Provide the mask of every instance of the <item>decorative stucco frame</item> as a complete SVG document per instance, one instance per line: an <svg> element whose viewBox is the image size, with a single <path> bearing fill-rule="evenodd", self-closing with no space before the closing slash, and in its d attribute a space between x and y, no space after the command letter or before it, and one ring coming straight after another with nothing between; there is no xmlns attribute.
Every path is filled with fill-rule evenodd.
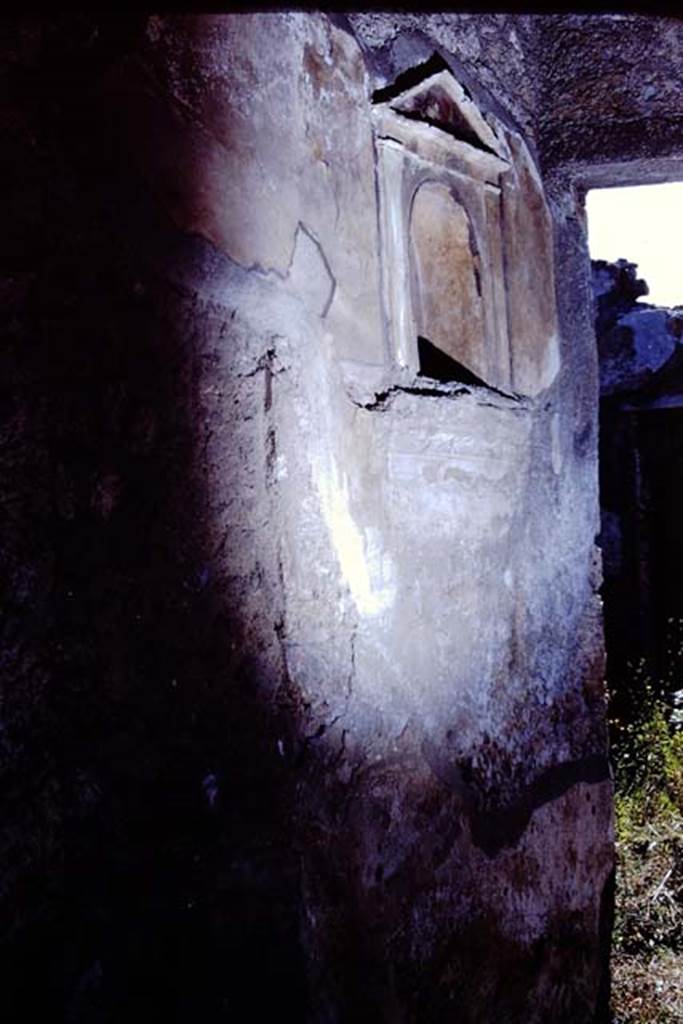
<svg viewBox="0 0 683 1024"><path fill-rule="evenodd" d="M414 269L411 265L410 227L412 206L417 192L428 181L446 186L465 209L473 231L480 264L480 284L484 318L482 376L492 386L533 395L553 381L559 368L550 219L539 177L525 143L490 114L485 117L450 71L442 70L403 92L374 104L373 115L378 172L383 305L391 362L398 368L419 372L416 323ZM535 309L529 295L521 294L509 254L520 250L519 237L511 244L510 235L530 234L527 247L536 247L536 260L547 267L542 308ZM519 153L527 189L519 189ZM532 295L533 281L525 287ZM528 196L530 180L534 195ZM522 336L528 326L528 341Z"/></svg>

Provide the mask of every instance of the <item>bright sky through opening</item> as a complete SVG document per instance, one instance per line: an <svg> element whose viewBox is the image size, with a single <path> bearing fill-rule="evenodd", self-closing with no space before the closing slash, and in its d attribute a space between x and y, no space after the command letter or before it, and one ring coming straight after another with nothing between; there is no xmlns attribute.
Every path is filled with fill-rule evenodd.
<svg viewBox="0 0 683 1024"><path fill-rule="evenodd" d="M642 298L641 302L669 307L683 304L683 261L681 253L681 244L683 240L683 182L631 187L593 189L587 193L587 212L590 256L594 259L603 259L612 262L622 257L638 265L638 277L646 279L650 293Z"/></svg>

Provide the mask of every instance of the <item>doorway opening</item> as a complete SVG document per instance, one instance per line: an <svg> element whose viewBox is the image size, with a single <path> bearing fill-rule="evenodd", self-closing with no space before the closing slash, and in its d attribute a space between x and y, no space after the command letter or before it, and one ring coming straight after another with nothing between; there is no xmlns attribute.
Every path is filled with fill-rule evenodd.
<svg viewBox="0 0 683 1024"><path fill-rule="evenodd" d="M636 664L660 678L673 671L678 625L683 619L683 462L683 283L677 244L683 230L683 182L590 190L586 202L600 370L600 446L601 544L603 555L603 594L609 681L617 711L628 711L629 696L621 682Z"/></svg>
<svg viewBox="0 0 683 1024"><path fill-rule="evenodd" d="M683 226L683 183L589 191L586 204L600 375L600 440L599 455L604 614L608 688L610 692L610 735L615 781L617 860L612 958L612 1019L625 1022L683 1019L683 707L677 708L677 694L683 705L683 282L675 245Z"/></svg>

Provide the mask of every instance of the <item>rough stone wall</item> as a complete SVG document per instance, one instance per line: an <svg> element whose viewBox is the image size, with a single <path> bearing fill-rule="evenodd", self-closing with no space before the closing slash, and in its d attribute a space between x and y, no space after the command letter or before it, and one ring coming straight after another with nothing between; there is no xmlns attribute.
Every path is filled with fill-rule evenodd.
<svg viewBox="0 0 683 1024"><path fill-rule="evenodd" d="M160 1019L265 1019L285 1000L295 1018L304 1014L302 962L297 935L296 862L289 857L289 811L276 739L282 732L272 691L280 677L279 644L267 642L281 616L277 581L259 569L271 545L265 475L268 429L264 400L267 356L222 345L237 310L211 293L211 281L237 269L197 235L179 233L158 199L154 180L143 180L115 114L123 109L104 99L108 78L144 38L144 20L72 18L21 24L4 41L5 112L13 127L3 154L11 189L4 208L7 245L3 258L3 420L2 963L3 1015L14 1022L41 1017L74 1021Z"/></svg>
<svg viewBox="0 0 683 1024"><path fill-rule="evenodd" d="M683 149L683 121L679 104L683 81L683 26L679 18L629 14L589 15L546 15L538 18L535 42L541 99L538 112L538 139L542 160L546 168L584 163L594 170L602 164L615 166L624 163L623 174L628 177L628 163L679 156Z"/></svg>
<svg viewBox="0 0 683 1024"><path fill-rule="evenodd" d="M63 1008L71 1020L127 1019L149 1000L159 1018L259 1019L284 1008L296 1019L317 1021L588 1023L604 1008L611 866L611 791L605 752L596 462L597 369L585 231L571 176L559 159L545 183L554 236L560 373L535 397L388 376L370 96L438 49L482 108L534 145L541 79L533 68L536 20L464 15L326 17L295 13L115 21L69 18L15 28L4 46L15 187L3 295L13 310L5 352L7 485L4 753L11 793L1 828L11 867L2 873L6 984L18 1019Z"/></svg>

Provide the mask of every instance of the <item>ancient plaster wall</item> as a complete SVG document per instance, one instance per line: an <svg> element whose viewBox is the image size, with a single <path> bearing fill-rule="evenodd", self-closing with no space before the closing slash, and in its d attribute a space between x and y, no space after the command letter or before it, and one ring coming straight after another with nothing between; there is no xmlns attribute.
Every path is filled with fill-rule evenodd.
<svg viewBox="0 0 683 1024"><path fill-rule="evenodd" d="M153 18L119 27L78 18L54 23L41 35L29 26L12 59L14 88L33 82L49 120L22 100L16 168L35 167L49 246L5 274L17 311L9 335L8 461L20 509L8 522L14 645L8 644L7 760L15 789L3 836L19 850L23 875L5 874L5 935L15 1006L65 1004L74 1021L93 1020L99 1007L123 1015L155 991L159 1013L190 1007L206 1021L287 1010L304 1021L461 1021L589 1022L603 997L612 853L602 685L596 465L597 361L593 345L583 226L559 177L545 199L533 163L533 77L515 40L524 20L454 16L410 22L353 15L349 24L299 13L199 18ZM506 225L521 267L552 226L554 250L536 294L558 301L545 339L555 355L540 375L531 358L526 388L441 384L395 370L383 303L379 197L370 97L400 71L451 45L475 102L528 151L519 174L532 178L536 233L523 233L524 209ZM34 990L27 965L37 962L47 981ZM531 287L512 267L509 288ZM44 149L32 165L32 138Z"/></svg>
<svg viewBox="0 0 683 1024"><path fill-rule="evenodd" d="M568 430L563 398L557 390L532 401L454 387L434 392L355 373L350 389L342 363L351 359L382 367L377 214L368 98L372 88L352 37L320 17L201 21L196 36L184 22L161 23L151 45L164 69L181 62L183 89L198 74L204 83L194 103L204 124L208 96L216 124L229 123L248 100L259 135L231 147L231 186L248 194L257 168L259 193L254 198L264 222L262 256L242 252L243 228L198 225L192 204L172 209L178 227L199 232L245 268L257 267L238 289L220 285L214 297L238 310L225 338L226 373L235 373L235 341L244 338L245 371L262 380L265 440L239 468L260 466L268 491L268 549L261 528L252 530L261 587L275 585L281 605L269 636L280 644L286 691L294 707L289 731L271 739L299 792L292 833L301 861L303 940L308 955L312 1014L317 1019L347 1019L372 1012L391 1020L442 1019L454 999L463 1018L484 1020L505 1011L527 1021L548 1014L574 1021L592 1016L601 977L598 926L601 894L611 868L601 695L600 635L592 580L594 495L590 399L581 410L585 422ZM335 293L320 303L296 283L296 244L303 230L316 243L301 281L334 280ZM213 65L219 54L233 53L237 36L248 89ZM223 494L222 466L235 464L228 448L218 458L210 487ZM214 185L200 177L208 216L221 207ZM237 516L235 553L260 505ZM283 226L280 265L270 250L270 224ZM341 302L356 279L369 286L363 302ZM270 141L285 124L288 139L273 158ZM524 978L515 994L505 990L511 972ZM276 41L286 68L266 60ZM576 983L569 989L553 971L571 971ZM483 951L489 945L500 951L494 970ZM334 315L336 295L349 318ZM572 954L559 953L570 933ZM345 222L354 246L343 245ZM541 946L549 952L534 967Z"/></svg>

